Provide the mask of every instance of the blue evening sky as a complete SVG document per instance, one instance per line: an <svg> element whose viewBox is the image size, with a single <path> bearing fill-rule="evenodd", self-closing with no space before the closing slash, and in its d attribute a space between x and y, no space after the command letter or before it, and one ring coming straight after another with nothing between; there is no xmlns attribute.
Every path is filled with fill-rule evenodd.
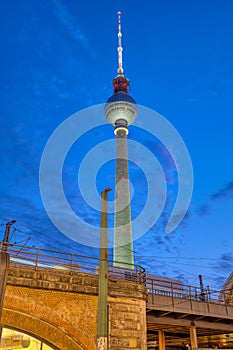
<svg viewBox="0 0 233 350"><path fill-rule="evenodd" d="M39 166L43 150L49 137L62 121L81 109L105 102L112 93L111 81L116 76L117 62L117 11L122 10L123 50L123 62L125 74L131 81L131 94L139 104L151 108L166 117L178 131L187 146L192 160L194 175L194 187L192 200L186 217L176 230L169 234L164 233L167 218L176 197L177 187L173 163L159 142L150 135L131 127L129 138L139 142L152 151L159 160L165 172L169 190L165 209L159 221L150 231L134 243L136 262L146 267L148 272L174 278L180 278L191 284L198 284L198 275L203 274L204 284L219 289L233 269L233 165L232 161L233 139L233 21L233 2L229 0L197 0L193 1L173 0L154 1L122 0L83 1L75 0L9 0L1 4L1 100L0 104L1 126L1 224L5 224L7 219L17 220L12 241L22 244L29 236L31 245L88 254L98 254L97 250L73 242L57 230L48 217L41 201L39 186ZM112 127L104 125L80 139L81 153L77 152L76 145L71 149L64 164L63 180L64 190L71 206L82 219L98 227L99 221L99 212L88 207L82 198L78 186L77 177L79 162L97 143L114 138ZM132 203L132 216L137 216L144 206L147 193L147 183L142 171L131 163L130 171L134 192ZM104 162L97 176L96 185L99 192L106 186L114 186L114 162L109 162L104 166Z"/></svg>

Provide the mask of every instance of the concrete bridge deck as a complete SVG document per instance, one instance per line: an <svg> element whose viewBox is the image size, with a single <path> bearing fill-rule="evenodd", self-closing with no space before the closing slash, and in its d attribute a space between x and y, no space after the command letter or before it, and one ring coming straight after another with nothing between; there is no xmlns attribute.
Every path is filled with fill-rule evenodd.
<svg viewBox="0 0 233 350"><path fill-rule="evenodd" d="M233 333L233 305L230 305L227 294L221 293L214 291L201 289L197 287L187 286L181 283L158 280L158 279L149 277L147 280L148 296L146 308L147 308L147 331L149 340L158 340L158 332L163 331L166 336L166 343L179 344L189 342L191 328L195 328L198 337L204 343L204 337L212 337L223 334Z"/></svg>

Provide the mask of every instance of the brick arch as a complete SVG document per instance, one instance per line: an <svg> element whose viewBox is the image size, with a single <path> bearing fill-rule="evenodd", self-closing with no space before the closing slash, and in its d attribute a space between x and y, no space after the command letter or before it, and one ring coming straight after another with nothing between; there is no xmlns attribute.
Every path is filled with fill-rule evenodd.
<svg viewBox="0 0 233 350"><path fill-rule="evenodd" d="M31 335L49 344L56 349L67 350L90 350L95 349L95 340L85 332L80 324L73 322L69 320L60 313L61 309L60 302L57 303L57 310L46 305L39 301L33 300L30 296L30 287L27 291L27 296L18 295L9 291L10 287L8 285L4 301L1 323L5 327L17 329L23 332ZM38 293L43 293L44 291L38 289ZM33 288L33 296L35 292ZM22 293L22 288L19 289Z"/></svg>

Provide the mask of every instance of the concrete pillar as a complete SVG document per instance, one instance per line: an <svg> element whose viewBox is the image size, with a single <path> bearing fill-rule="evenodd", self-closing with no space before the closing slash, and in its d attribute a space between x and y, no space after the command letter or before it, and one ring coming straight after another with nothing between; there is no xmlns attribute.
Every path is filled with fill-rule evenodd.
<svg viewBox="0 0 233 350"><path fill-rule="evenodd" d="M197 339L196 328L195 326L191 326L190 329L190 335L191 345L191 349L197 349L198 347Z"/></svg>
<svg viewBox="0 0 233 350"><path fill-rule="evenodd" d="M165 335L164 331L160 330L158 331L159 345L159 350L165 350Z"/></svg>

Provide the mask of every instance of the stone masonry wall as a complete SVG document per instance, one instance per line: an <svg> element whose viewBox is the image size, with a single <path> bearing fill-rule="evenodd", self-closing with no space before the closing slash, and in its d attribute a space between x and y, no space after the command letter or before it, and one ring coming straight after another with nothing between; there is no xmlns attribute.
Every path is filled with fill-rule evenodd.
<svg viewBox="0 0 233 350"><path fill-rule="evenodd" d="M145 305L143 300L134 300L127 298L117 298L119 299L110 298L110 323L109 327L110 341L110 350L127 349L132 349L137 350L146 349L146 324Z"/></svg>
<svg viewBox="0 0 233 350"><path fill-rule="evenodd" d="M42 339L56 349L67 350L96 350L97 319L98 309L98 276L78 273L71 275L67 273L42 269L36 270L30 267L22 267L12 265L9 272L8 281L4 302L1 323L6 326L18 329ZM109 327L110 341L109 346L110 350L146 350L146 290L144 286L133 281L110 279L109 284Z"/></svg>

